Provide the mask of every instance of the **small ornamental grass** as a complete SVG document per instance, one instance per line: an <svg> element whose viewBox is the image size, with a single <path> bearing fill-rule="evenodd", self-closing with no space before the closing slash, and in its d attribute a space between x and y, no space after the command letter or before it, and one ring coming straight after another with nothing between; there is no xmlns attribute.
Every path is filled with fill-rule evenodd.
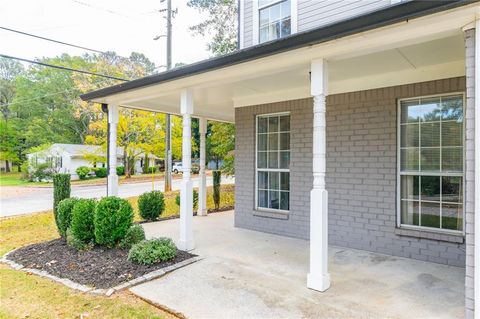
<svg viewBox="0 0 480 319"><path fill-rule="evenodd" d="M97 244L104 245L108 247L114 247L118 242L124 238L128 230L132 225L134 216L132 207L128 201L117 197L112 196L110 197L106 197L100 200L96 206L94 220L94 227L95 241Z"/></svg>
<svg viewBox="0 0 480 319"><path fill-rule="evenodd" d="M121 240L119 244L120 248L131 248L132 246L133 245L138 243L145 239L145 233L141 225L135 224L130 227L127 231L125 237Z"/></svg>
<svg viewBox="0 0 480 319"><path fill-rule="evenodd" d="M150 191L152 192L147 192L141 195L138 200L138 207L140 216L145 220L151 221L155 220L164 212L165 206L165 202L163 193L159 191Z"/></svg>
<svg viewBox="0 0 480 319"><path fill-rule="evenodd" d="M96 201L92 199L78 199L72 210L72 215L70 227L72 237L85 244L93 243L95 239L94 228L94 218L96 203Z"/></svg>
<svg viewBox="0 0 480 319"><path fill-rule="evenodd" d="M167 238L157 238L159 239L144 240L132 246L129 252L128 256L128 260L141 264L145 265L149 265L160 262L164 262L173 259L177 253L177 249L175 245L171 239Z"/></svg>
<svg viewBox="0 0 480 319"><path fill-rule="evenodd" d="M59 202L57 209L57 221L58 231L62 238L66 238L66 233L68 228L70 227L72 215L72 211L75 205L78 201L78 198L66 198Z"/></svg>

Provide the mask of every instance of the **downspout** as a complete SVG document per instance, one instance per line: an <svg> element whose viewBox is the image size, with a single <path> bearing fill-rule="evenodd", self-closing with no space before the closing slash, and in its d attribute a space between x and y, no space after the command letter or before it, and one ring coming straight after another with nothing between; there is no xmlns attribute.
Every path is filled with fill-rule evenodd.
<svg viewBox="0 0 480 319"><path fill-rule="evenodd" d="M110 154L110 124L108 120L108 105L104 103L102 103L102 107L101 105L102 110L107 116L107 155L106 159L107 169L108 174L110 174L109 166L110 166L109 162ZM108 185L109 182L107 177L107 196L109 196L108 191L109 188Z"/></svg>

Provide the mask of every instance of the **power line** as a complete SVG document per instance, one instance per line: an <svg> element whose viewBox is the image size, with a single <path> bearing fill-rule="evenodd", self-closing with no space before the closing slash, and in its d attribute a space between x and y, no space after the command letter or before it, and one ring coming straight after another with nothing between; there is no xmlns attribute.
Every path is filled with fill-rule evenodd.
<svg viewBox="0 0 480 319"><path fill-rule="evenodd" d="M130 81L127 79L121 78L107 75L103 74L100 74L88 71L75 69L72 68L55 65L42 62L30 60L22 58L10 56L2 54L0 54L0 57L17 60L20 61L43 66L48 67L59 69L61 70L75 72L90 75L102 77L116 80L125 81Z"/></svg>
<svg viewBox="0 0 480 319"><path fill-rule="evenodd" d="M106 54L106 52L94 49L69 43L48 38L17 30L11 29L6 27L0 26L0 29L28 36L56 43L81 49L98 53L102 54Z"/></svg>

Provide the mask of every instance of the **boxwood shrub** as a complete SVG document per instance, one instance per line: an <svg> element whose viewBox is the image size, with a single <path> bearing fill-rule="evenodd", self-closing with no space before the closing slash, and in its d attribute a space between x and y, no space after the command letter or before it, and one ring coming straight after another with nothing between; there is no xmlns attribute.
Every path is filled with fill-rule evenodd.
<svg viewBox="0 0 480 319"><path fill-rule="evenodd" d="M125 167L123 166L120 166L116 167L116 172L118 176L122 176L125 175Z"/></svg>
<svg viewBox="0 0 480 319"><path fill-rule="evenodd" d="M199 198L198 191L194 189L193 189L193 210L196 211L198 207L198 196ZM178 206L180 206L180 200L181 202L180 195L181 194L177 194L175 198L175 201Z"/></svg>
<svg viewBox="0 0 480 319"><path fill-rule="evenodd" d="M128 201L114 196L102 198L98 203L95 209L94 222L95 243L102 245L106 245L108 247L112 247L125 237L127 231L131 226L133 222L133 216L134 216L132 207Z"/></svg>
<svg viewBox="0 0 480 319"><path fill-rule="evenodd" d="M95 168L94 170L96 177L101 178L103 178L107 176L107 168L103 167L97 167L99 168Z"/></svg>
<svg viewBox="0 0 480 319"><path fill-rule="evenodd" d="M138 200L138 206L140 215L143 219L152 221L158 218L163 212L165 208L165 204L164 197L163 193L159 191L150 191L152 192L147 192L141 195Z"/></svg>
<svg viewBox="0 0 480 319"><path fill-rule="evenodd" d="M128 229L126 234L124 238L120 241L120 245L118 245L122 248L131 248L131 246L143 240L145 240L145 233L141 225L135 224Z"/></svg>
<svg viewBox="0 0 480 319"><path fill-rule="evenodd" d="M68 228L70 227L72 215L72 211L75 205L78 201L78 199L76 198L67 198L59 202L57 209L58 230L60 235L64 238L66 238L66 233Z"/></svg>
<svg viewBox="0 0 480 319"><path fill-rule="evenodd" d="M91 169L89 167L85 166L81 166L76 169L76 174L78 175L79 179L84 180L86 179L88 174L90 173Z"/></svg>
<svg viewBox="0 0 480 319"><path fill-rule="evenodd" d="M55 222L58 229L59 227L57 213L57 209L59 202L66 198L70 197L71 190L70 179L71 178L70 174L54 174L53 177L53 184L54 198L53 207Z"/></svg>
<svg viewBox="0 0 480 319"><path fill-rule="evenodd" d="M177 249L175 245L171 239L167 238L157 238L159 239L144 240L132 246L129 252L128 256L128 260L141 264L150 265L155 263L167 261L173 259L177 253Z"/></svg>
<svg viewBox="0 0 480 319"><path fill-rule="evenodd" d="M72 236L79 241L85 244L94 242L95 237L94 232L94 218L96 203L96 201L92 199L78 199L73 208L72 213L70 228Z"/></svg>

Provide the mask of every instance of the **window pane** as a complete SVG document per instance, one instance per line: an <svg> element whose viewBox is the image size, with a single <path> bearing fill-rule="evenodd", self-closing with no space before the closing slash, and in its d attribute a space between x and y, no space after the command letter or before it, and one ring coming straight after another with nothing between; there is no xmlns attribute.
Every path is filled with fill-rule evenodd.
<svg viewBox="0 0 480 319"><path fill-rule="evenodd" d="M258 6L261 7L262 7L269 4L270 3L274 2L276 0L258 0Z"/></svg>
<svg viewBox="0 0 480 319"><path fill-rule="evenodd" d="M440 176L421 176L421 199L422 201L426 200L431 201L440 201ZM423 209L422 212L423 214Z"/></svg>
<svg viewBox="0 0 480 319"><path fill-rule="evenodd" d="M258 152L258 159L257 167L260 168L267 168L267 152Z"/></svg>
<svg viewBox="0 0 480 319"><path fill-rule="evenodd" d="M424 122L435 121L439 121L440 119L441 112L440 103L440 98L430 98L428 99L423 99L420 101L420 105L418 109L416 111L420 120L420 121Z"/></svg>
<svg viewBox="0 0 480 319"><path fill-rule="evenodd" d="M280 209L285 210L289 210L289 192L280 192Z"/></svg>
<svg viewBox="0 0 480 319"><path fill-rule="evenodd" d="M270 191L269 194L269 208L275 209L279 209L279 191Z"/></svg>
<svg viewBox="0 0 480 319"><path fill-rule="evenodd" d="M407 149L402 149L401 152L401 170L404 171L418 171L419 167L419 149L417 148L409 148Z"/></svg>
<svg viewBox="0 0 480 319"><path fill-rule="evenodd" d="M278 134L276 133L272 134L268 134L268 150L278 150Z"/></svg>
<svg viewBox="0 0 480 319"><path fill-rule="evenodd" d="M422 200L421 205L421 210L420 225L423 226L427 227L440 228L440 203L436 203L424 202Z"/></svg>
<svg viewBox="0 0 480 319"><path fill-rule="evenodd" d="M463 230L463 205L459 204L442 204L442 229L460 230L459 231Z"/></svg>
<svg viewBox="0 0 480 319"><path fill-rule="evenodd" d="M258 193L258 207L267 208L268 208L268 191L264 190L259 190Z"/></svg>
<svg viewBox="0 0 480 319"><path fill-rule="evenodd" d="M258 133L265 133L267 132L268 124L268 118L263 117L259 117L258 120Z"/></svg>
<svg viewBox="0 0 480 319"><path fill-rule="evenodd" d="M418 147L419 145L419 124L415 123L411 124L407 124L401 125L401 147Z"/></svg>
<svg viewBox="0 0 480 319"><path fill-rule="evenodd" d="M280 133L280 150L289 150L290 146L290 133Z"/></svg>
<svg viewBox="0 0 480 319"><path fill-rule="evenodd" d="M453 121L449 121L447 122L442 122L442 146L463 146L463 123L461 122Z"/></svg>
<svg viewBox="0 0 480 319"><path fill-rule="evenodd" d="M418 114L419 104L419 100L414 100L410 101L405 101L401 102L401 123L405 123L418 122L419 119Z"/></svg>
<svg viewBox="0 0 480 319"><path fill-rule="evenodd" d="M258 172L258 188L261 189L268 189L268 172Z"/></svg>
<svg viewBox="0 0 480 319"><path fill-rule="evenodd" d="M269 10L267 9L261 9L259 15L259 24L261 28L265 26L266 25L268 25L269 21Z"/></svg>
<svg viewBox="0 0 480 319"><path fill-rule="evenodd" d="M440 122L429 123L427 122L428 123L423 123L420 125L421 135L420 146L423 147L433 147L440 146Z"/></svg>
<svg viewBox="0 0 480 319"><path fill-rule="evenodd" d="M463 178L455 176L443 176L442 179L442 202L450 202L459 203L463 202Z"/></svg>
<svg viewBox="0 0 480 319"><path fill-rule="evenodd" d="M421 161L420 170L423 171L440 171L440 148L422 148L421 151Z"/></svg>
<svg viewBox="0 0 480 319"><path fill-rule="evenodd" d="M419 195L420 177L418 176L401 176L401 199L414 199L418 200L419 199Z"/></svg>
<svg viewBox="0 0 480 319"><path fill-rule="evenodd" d="M463 172L463 148L459 147L442 147L442 171L447 172L459 172L459 173Z"/></svg>
<svg viewBox="0 0 480 319"><path fill-rule="evenodd" d="M279 172L269 172L269 179L268 177L269 182L268 189L271 190L279 190L279 180L280 176Z"/></svg>
<svg viewBox="0 0 480 319"><path fill-rule="evenodd" d="M401 201L401 222L402 224L411 225L419 225L419 202L415 201Z"/></svg>
<svg viewBox="0 0 480 319"><path fill-rule="evenodd" d="M266 151L267 149L267 134L259 134L258 137L258 150L261 151Z"/></svg>
<svg viewBox="0 0 480 319"><path fill-rule="evenodd" d="M281 180L280 181L280 189L282 190L289 191L289 175L291 175L287 172L281 172L280 175Z"/></svg>
<svg viewBox="0 0 480 319"><path fill-rule="evenodd" d="M260 43L262 43L266 41L268 41L269 31L269 27L267 24L267 26L260 28L259 33L259 39Z"/></svg>
<svg viewBox="0 0 480 319"><path fill-rule="evenodd" d="M456 96L446 97L442 98L442 119L445 120L455 119L461 121L463 120L463 96L459 95L460 96Z"/></svg>
<svg viewBox="0 0 480 319"><path fill-rule="evenodd" d="M281 116L280 119L280 131L290 131L290 116L286 115L288 116Z"/></svg>
<svg viewBox="0 0 480 319"><path fill-rule="evenodd" d="M268 152L268 168L279 168L278 165L278 151L274 151L276 152Z"/></svg>
<svg viewBox="0 0 480 319"><path fill-rule="evenodd" d="M274 117L269 117L268 120L268 131L269 133L273 132L277 132L278 130L278 117L276 116Z"/></svg>
<svg viewBox="0 0 480 319"><path fill-rule="evenodd" d="M290 152L288 151L282 151L284 152L280 152L280 168L285 169L289 169L290 157Z"/></svg>
<svg viewBox="0 0 480 319"><path fill-rule="evenodd" d="M290 12L291 8L291 4L290 1L286 1L281 4L281 16L282 18L286 18L290 17L291 13Z"/></svg>
<svg viewBox="0 0 480 319"><path fill-rule="evenodd" d="M281 6L279 3L278 5L274 5L270 7L269 6L270 16L270 22L275 22L280 20L281 19L280 8L281 10Z"/></svg>
<svg viewBox="0 0 480 319"><path fill-rule="evenodd" d="M291 34L291 20L289 19L284 19L286 20L282 20L281 25L281 37L283 37Z"/></svg>

